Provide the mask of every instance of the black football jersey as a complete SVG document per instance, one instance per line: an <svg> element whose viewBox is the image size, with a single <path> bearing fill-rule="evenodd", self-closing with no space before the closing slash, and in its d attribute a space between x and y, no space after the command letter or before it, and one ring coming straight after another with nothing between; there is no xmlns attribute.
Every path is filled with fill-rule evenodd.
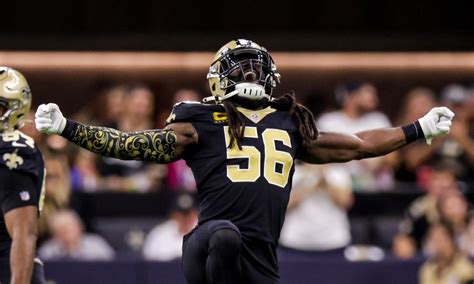
<svg viewBox="0 0 474 284"><path fill-rule="evenodd" d="M0 260L8 260L11 244L11 239L7 231L5 224L4 215L10 211L16 208L33 205L41 209L42 203L44 196L44 180L45 172L43 159L41 153L35 146L33 139L18 130L10 132L0 133L0 207L1 211L0 222Z"/></svg>
<svg viewBox="0 0 474 284"><path fill-rule="evenodd" d="M294 170L293 162L301 145L296 125L288 112L274 109L269 107L264 109L255 111L239 108L239 113L243 117L246 126L241 150L235 145L229 149L230 138L228 132L227 116L222 105L209 105L197 103L178 103L173 109L167 123L184 122L192 123L198 134L198 145L186 152L184 158L192 170L197 183L199 203L199 223L201 224L209 220L223 219L232 221L241 231L243 237L257 239L277 244L284 218L289 198Z"/></svg>

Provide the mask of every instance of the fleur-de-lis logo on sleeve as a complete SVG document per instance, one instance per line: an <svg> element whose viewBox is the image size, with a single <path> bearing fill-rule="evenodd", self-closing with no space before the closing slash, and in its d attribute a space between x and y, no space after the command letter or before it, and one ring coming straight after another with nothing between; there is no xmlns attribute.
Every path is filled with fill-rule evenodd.
<svg viewBox="0 0 474 284"><path fill-rule="evenodd" d="M175 118L176 120L176 115L175 113L171 113L167 119L166 118L166 123L170 124L170 123L174 122Z"/></svg>
<svg viewBox="0 0 474 284"><path fill-rule="evenodd" d="M22 157L17 155L17 151L16 151L12 153L7 153L3 155L3 160L7 163L5 163L6 165L10 170L15 169L19 166L23 164L24 161Z"/></svg>

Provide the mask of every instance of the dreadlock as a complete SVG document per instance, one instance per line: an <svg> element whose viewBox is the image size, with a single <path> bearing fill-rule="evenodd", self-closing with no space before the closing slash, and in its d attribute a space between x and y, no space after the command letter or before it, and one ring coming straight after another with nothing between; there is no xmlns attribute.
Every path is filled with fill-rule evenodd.
<svg viewBox="0 0 474 284"><path fill-rule="evenodd" d="M292 91L278 98L271 100L268 104L275 109L283 111L289 111L298 128L298 132L304 144L308 144L317 138L318 132L312 112L304 106L296 102L295 93ZM241 142L244 135L245 124L236 107L229 99L222 102L228 118L230 142L227 148L231 148L236 143L239 149L242 150Z"/></svg>
<svg viewBox="0 0 474 284"><path fill-rule="evenodd" d="M240 151L242 148L241 141L244 135L245 124L242 118L239 114L234 104L228 100L224 100L223 105L228 118L228 126L229 124L228 132L230 137L230 141L228 147L228 148L232 148L232 146L236 143Z"/></svg>

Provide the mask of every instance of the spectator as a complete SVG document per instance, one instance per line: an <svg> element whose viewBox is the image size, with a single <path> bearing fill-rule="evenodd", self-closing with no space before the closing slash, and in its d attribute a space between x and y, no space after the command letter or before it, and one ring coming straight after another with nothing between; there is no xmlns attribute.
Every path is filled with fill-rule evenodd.
<svg viewBox="0 0 474 284"><path fill-rule="evenodd" d="M470 123L470 125L469 130L471 134L474 130L474 123L472 123L474 120L474 84L471 84L470 86L465 89L466 93L466 99L464 102L464 107L466 118Z"/></svg>
<svg viewBox="0 0 474 284"><path fill-rule="evenodd" d="M190 89L180 89L176 91L173 97L173 104L175 104L184 101L191 101L200 102L201 100L201 96L196 90Z"/></svg>
<svg viewBox="0 0 474 284"><path fill-rule="evenodd" d="M74 115L74 119L88 121L108 127L117 128L119 118L123 115L124 103L124 99L128 90L126 86L122 85L117 85L101 84L97 92L98 98L85 106ZM107 180L102 180L97 168L97 156L91 154L80 149L75 151L70 160L72 165L71 170L71 177L72 189L75 191L95 191L106 188L108 186L101 184Z"/></svg>
<svg viewBox="0 0 474 284"><path fill-rule="evenodd" d="M119 191L145 192L157 190L159 189L166 173L166 167L162 165L152 164L148 164L138 161L126 161L110 158L100 157L98 165L98 171L102 178L100 183L105 189ZM137 85L130 88L123 101L123 108L120 116L117 122L117 129L123 131L136 131L144 129L153 129L154 96L150 89L144 85Z"/></svg>
<svg viewBox="0 0 474 284"><path fill-rule="evenodd" d="M423 170L422 166L428 164L436 149L436 145L440 144L440 140L435 140L431 146L424 141L417 141L393 153L389 154L388 159L395 170L395 177L396 181L415 183L418 179L419 170ZM427 88L419 87L411 90L406 97L398 118L397 119L397 125L405 125L417 120L420 114L426 113L436 105L435 96L433 92Z"/></svg>
<svg viewBox="0 0 474 284"><path fill-rule="evenodd" d="M460 253L455 241L453 232L445 225L440 223L432 226L429 230L426 245L429 248L430 254L429 258L422 266L419 273L419 284L437 284L460 283L466 283L469 281L474 279L474 272L472 264L467 258Z"/></svg>
<svg viewBox="0 0 474 284"><path fill-rule="evenodd" d="M474 219L472 213L471 215L468 222L467 227L464 233L460 236L459 241L459 245L462 252L466 255L471 258L474 258Z"/></svg>
<svg viewBox="0 0 474 284"><path fill-rule="evenodd" d="M67 140L61 137L52 139L50 139L54 137L47 137L46 140L46 146L48 151L61 155L63 154L66 155L68 154L69 144L68 146Z"/></svg>
<svg viewBox="0 0 474 284"><path fill-rule="evenodd" d="M78 260L112 260L115 255L113 250L102 237L92 234L85 234L83 231L83 226L81 221L75 212L68 210L62 210L49 218L48 222L53 237L39 248L39 253L42 259L47 260L67 259Z"/></svg>
<svg viewBox="0 0 474 284"><path fill-rule="evenodd" d="M47 172L45 182L45 194L43 210L39 220L39 231L38 242L41 243L51 236L47 220L58 212L68 207L71 190L69 175L69 168L66 157L59 155L45 154L45 167Z"/></svg>
<svg viewBox="0 0 474 284"><path fill-rule="evenodd" d="M177 103L185 101L188 101L201 102L202 98L201 94L197 91L193 89L187 88L181 88L176 91L171 97L170 103L171 103L170 107ZM159 106L162 106L157 109L158 113L155 118L155 124L159 126L160 127L165 124L166 121L170 114L169 111L168 107L162 105Z"/></svg>
<svg viewBox="0 0 474 284"><path fill-rule="evenodd" d="M177 194L175 198L173 207L168 220L154 228L149 234L145 242L143 249L144 257L149 260L170 261L181 257L182 251L183 236L190 232L197 224L197 211L194 196L189 193L183 192Z"/></svg>
<svg viewBox="0 0 474 284"><path fill-rule="evenodd" d="M468 202L462 193L458 191L452 191L454 192L449 192L443 195L443 198L438 200L438 209L440 216L442 222L450 227L454 234L456 242L458 243L462 235L466 232L468 220L468 213L469 207Z"/></svg>
<svg viewBox="0 0 474 284"><path fill-rule="evenodd" d="M34 111L30 110L26 115L25 124L20 130L35 141L36 146L38 146L43 150L42 148L41 148L44 143L46 136L42 133L36 130L34 123L35 115ZM35 110L35 107L30 108Z"/></svg>
<svg viewBox="0 0 474 284"><path fill-rule="evenodd" d="M352 192L350 176L341 165L329 165L325 166L305 164L298 164L295 168L295 173L293 181L294 186L291 194L285 221L280 238L281 246L286 247L289 254L294 250L312 251L316 255L343 256L343 250L351 242L349 223L347 213L354 201Z"/></svg>
<svg viewBox="0 0 474 284"><path fill-rule="evenodd" d="M191 170L183 159L178 161L174 162L167 165L168 174L167 177L167 183L168 189L173 190L177 190L196 191L196 183L193 174ZM174 104L184 101L200 101L201 97L197 91L190 89L180 89L174 94L173 101Z"/></svg>
<svg viewBox="0 0 474 284"><path fill-rule="evenodd" d="M74 158L70 173L72 189L75 191L86 191L90 192L100 190L105 188L107 186L101 184L102 179L97 169L96 162L96 156L89 152L83 149L78 149L78 150Z"/></svg>
<svg viewBox="0 0 474 284"><path fill-rule="evenodd" d="M118 129L125 131L136 131L153 128L153 118L154 112L155 96L149 87L145 85L139 84L130 87L123 100L122 105L121 114L118 118Z"/></svg>
<svg viewBox="0 0 474 284"><path fill-rule="evenodd" d="M453 168L457 171L458 178L463 181L472 182L474 179L474 141L472 137L474 137L474 133L470 133L469 124L469 114L470 110L467 109L468 104L466 104L468 97L467 91L461 85L452 85L445 88L442 93L442 103L453 110L456 114L456 118L453 122L450 135L439 141L441 141L436 149L436 154L434 158L439 161L445 161L451 163Z"/></svg>
<svg viewBox="0 0 474 284"><path fill-rule="evenodd" d="M93 106L96 110L95 111L94 120L96 120L98 124L104 125L115 128L120 118L124 111L125 106L124 101L127 94L127 87L123 85L116 85L107 89L101 95L99 101L100 103Z"/></svg>
<svg viewBox="0 0 474 284"><path fill-rule="evenodd" d="M426 191L427 193L410 204L405 214L405 220L400 224L398 235L394 238L393 249L393 253L400 258L411 258L422 246L422 241L425 237L428 229L430 225L440 222L441 218L437 205L441 198L451 193L459 192L459 190L455 175L449 165L443 164L439 164L434 166L427 180Z"/></svg>
<svg viewBox="0 0 474 284"><path fill-rule="evenodd" d="M388 127L392 125L383 113L376 111L378 104L377 90L371 83L365 82L349 82L342 85L336 89L336 98L343 108L339 111L335 111L324 114L318 119L317 124L319 130L326 131L335 131L350 134L370 129ZM371 191L383 189L390 189L393 184L391 173L387 168L383 167L383 158L375 158L362 161L353 161L346 164L347 169L351 172L354 190L364 190Z"/></svg>

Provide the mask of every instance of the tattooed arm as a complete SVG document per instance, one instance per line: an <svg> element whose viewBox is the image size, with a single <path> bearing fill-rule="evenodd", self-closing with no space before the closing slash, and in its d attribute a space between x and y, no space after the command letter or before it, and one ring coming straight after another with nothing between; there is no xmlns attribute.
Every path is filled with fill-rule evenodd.
<svg viewBox="0 0 474 284"><path fill-rule="evenodd" d="M91 126L68 120L61 135L76 145L103 156L111 157L126 160L138 160L159 163L168 163L180 159L187 147L197 142L197 133L191 123L176 123L168 125L166 129L147 130L136 132L123 132L110 128Z"/></svg>

